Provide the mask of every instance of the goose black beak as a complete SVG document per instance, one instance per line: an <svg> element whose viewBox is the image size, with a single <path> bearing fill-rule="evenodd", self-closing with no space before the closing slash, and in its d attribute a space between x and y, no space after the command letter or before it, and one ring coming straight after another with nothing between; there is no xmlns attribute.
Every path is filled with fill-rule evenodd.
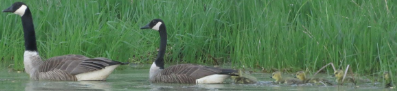
<svg viewBox="0 0 397 91"><path fill-rule="evenodd" d="M12 9L12 7L10 7L6 9L1 12L13 12Z"/></svg>
<svg viewBox="0 0 397 91"><path fill-rule="evenodd" d="M148 23L146 26L141 27L141 29L150 29L150 27Z"/></svg>

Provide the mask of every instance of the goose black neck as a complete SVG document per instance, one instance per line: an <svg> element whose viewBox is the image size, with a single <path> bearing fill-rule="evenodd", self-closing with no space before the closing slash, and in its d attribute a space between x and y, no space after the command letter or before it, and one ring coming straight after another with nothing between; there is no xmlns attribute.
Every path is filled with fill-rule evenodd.
<svg viewBox="0 0 397 91"><path fill-rule="evenodd" d="M30 51L37 51L37 47L35 34L33 22L32 16L30 11L29 8L27 8L24 14L21 18L22 19L22 23L24 31L25 46L25 50Z"/></svg>
<svg viewBox="0 0 397 91"><path fill-rule="evenodd" d="M158 55L155 62L158 67L160 67L160 69L164 69L164 57L166 49L167 39L167 34L166 30L165 25L161 25L163 26L160 26L159 32L160 36L160 48L158 54Z"/></svg>

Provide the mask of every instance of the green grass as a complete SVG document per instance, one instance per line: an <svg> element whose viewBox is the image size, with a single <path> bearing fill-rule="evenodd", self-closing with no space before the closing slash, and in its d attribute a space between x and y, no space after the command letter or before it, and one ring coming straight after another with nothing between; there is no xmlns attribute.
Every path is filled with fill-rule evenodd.
<svg viewBox="0 0 397 91"><path fill-rule="evenodd" d="M354 72L365 74L380 74L384 71L391 71L391 74L396 73L397 51L397 25L396 21L397 1L391 0L261 0L132 0L41 0L35 1L29 0L23 0L31 9L33 14L40 55L45 58L68 54L82 54L91 57L101 56L124 62L151 63L155 57L159 42L158 32L138 29L156 17L164 20L168 30L168 47L166 61L173 63L193 63L211 65L215 65L215 59L220 63L231 63L236 67L245 67L261 69L291 69L295 70L308 69L315 71L327 63L333 62L338 68L345 67L350 64ZM0 53L3 63L8 62L15 64L14 69L22 70L24 46L22 28L19 16L3 12L0 19L2 31L0 33ZM1 4L1 10L8 7L16 0L4 0Z"/></svg>

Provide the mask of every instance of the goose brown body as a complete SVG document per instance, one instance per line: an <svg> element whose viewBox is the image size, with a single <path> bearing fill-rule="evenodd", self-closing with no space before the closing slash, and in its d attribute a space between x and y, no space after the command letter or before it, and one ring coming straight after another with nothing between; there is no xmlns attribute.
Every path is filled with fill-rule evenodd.
<svg viewBox="0 0 397 91"><path fill-rule="evenodd" d="M111 59L104 58L98 57L100 58L89 58L82 55L63 55L65 56L60 56L54 57L42 62L41 66L34 67L32 72L31 73L31 78L34 80L57 80L61 81L66 80L71 81L84 80L88 80L86 79L79 79L76 75L102 70L112 65L117 66L124 63L119 62L110 60ZM94 79L97 80L105 80L107 77L111 72L106 75L103 76L102 79Z"/></svg>
<svg viewBox="0 0 397 91"><path fill-rule="evenodd" d="M166 68L156 75L155 75L153 83L154 82L176 83L196 83L196 80L201 78L207 76L215 74L234 75L233 73L237 74L237 71L235 70L227 69L223 69L211 67L203 66L204 65L186 64L181 64L177 65L174 65L167 68Z"/></svg>

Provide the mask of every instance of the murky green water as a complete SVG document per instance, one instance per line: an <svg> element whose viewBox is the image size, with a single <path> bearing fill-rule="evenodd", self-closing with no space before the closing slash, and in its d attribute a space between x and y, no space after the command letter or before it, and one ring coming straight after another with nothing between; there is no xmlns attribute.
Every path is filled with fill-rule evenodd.
<svg viewBox="0 0 397 91"><path fill-rule="evenodd" d="M78 82L64 81L31 81L26 73L21 73L10 71L6 69L0 70L0 91L61 91L132 91L130 90L137 91L204 91L243 91L250 90L254 91L273 90L280 90L313 91L330 91L357 90L365 91L382 90L396 90L394 89L387 89L383 88L382 84L377 84L371 83L361 84L356 88L350 85L344 86L326 86L300 85L276 85L272 84L272 80L270 77L271 74L257 73L251 74L256 77L260 81L255 84L233 84L230 80L225 84L171 84L159 83L153 84L149 83L148 78L148 73L149 69L140 67L134 67L130 66L123 70L117 70L111 74L107 81L82 81Z"/></svg>

